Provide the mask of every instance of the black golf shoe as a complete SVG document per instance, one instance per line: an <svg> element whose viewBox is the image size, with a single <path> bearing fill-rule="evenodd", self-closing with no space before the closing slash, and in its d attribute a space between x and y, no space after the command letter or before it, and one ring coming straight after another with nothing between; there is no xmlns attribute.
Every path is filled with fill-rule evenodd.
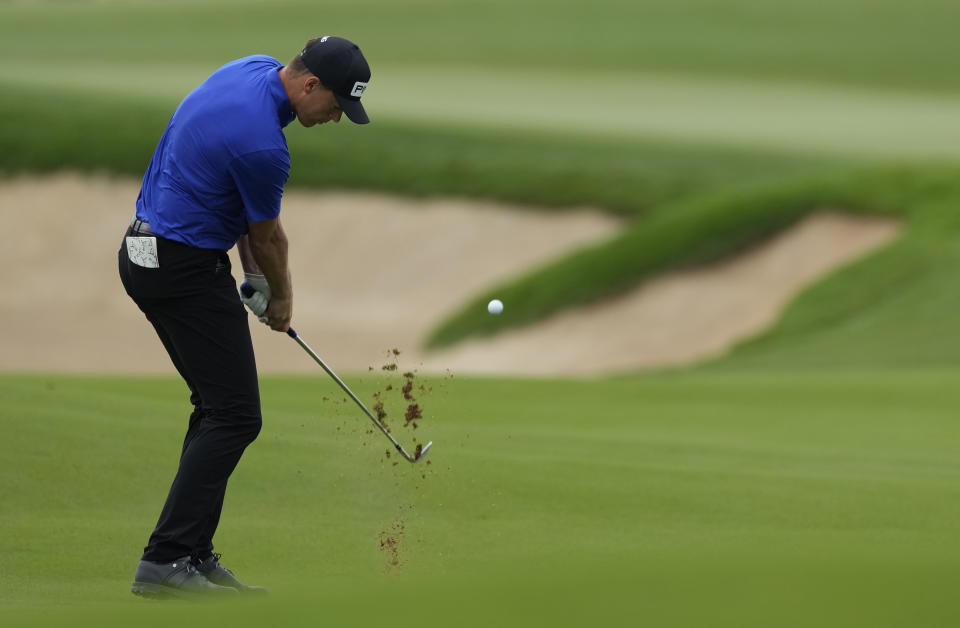
<svg viewBox="0 0 960 628"><path fill-rule="evenodd" d="M239 581L233 573L219 562L221 554L215 553L197 563L197 570L210 581L222 587L229 587L239 592L247 594L264 594L268 591L263 587L247 585Z"/></svg>
<svg viewBox="0 0 960 628"><path fill-rule="evenodd" d="M225 597L234 596L238 593L234 588L221 586L212 582L193 565L190 557L186 556L169 563L157 563L140 560L131 589L133 594L143 597L158 599L174 598Z"/></svg>

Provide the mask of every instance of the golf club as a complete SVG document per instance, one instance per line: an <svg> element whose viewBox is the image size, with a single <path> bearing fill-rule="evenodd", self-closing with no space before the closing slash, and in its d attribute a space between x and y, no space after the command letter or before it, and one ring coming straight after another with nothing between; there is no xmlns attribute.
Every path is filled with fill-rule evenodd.
<svg viewBox="0 0 960 628"><path fill-rule="evenodd" d="M292 338L327 372L353 400L392 443L396 449L407 461L414 463L424 458L432 444L432 440L423 446L417 445L414 455L410 455L392 436L386 428L348 387L309 346L297 333L293 328L289 328L286 333ZM241 286L241 292L248 297L254 293L253 289L244 282Z"/></svg>

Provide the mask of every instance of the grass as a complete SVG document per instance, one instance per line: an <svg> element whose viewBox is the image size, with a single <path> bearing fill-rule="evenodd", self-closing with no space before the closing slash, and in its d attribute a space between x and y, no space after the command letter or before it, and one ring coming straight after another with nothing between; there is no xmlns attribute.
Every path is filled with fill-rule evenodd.
<svg viewBox="0 0 960 628"><path fill-rule="evenodd" d="M960 138L951 131L957 105L956 38L934 34L948 31L959 9L947 0L925 1L923 10L887 0L871 3L867 17L861 0L806 4L739 0L719 6L712 0L687 2L604 0L586 7L577 2L394 2L369 0L325 9L324 28L349 34L363 44L375 68L369 104L377 125L308 135L292 130L296 185L374 188L408 194L458 194L551 204L592 203L627 213L678 197L679 192L802 172L848 159L892 158L905 154L956 158ZM314 29L289 18L313 8L306 2L240 3L138 2L7 3L0 7L1 170L100 169L139 176L175 103L216 67L233 58L260 51L288 61Z"/></svg>
<svg viewBox="0 0 960 628"><path fill-rule="evenodd" d="M12 2L0 6L0 57L10 62L59 65L68 60L82 64L105 62L137 64L145 73L160 65L218 64L253 52L263 52L287 61L308 37L342 32L360 43L374 61L387 60L401 66L439 65L455 71L466 66L524 70L561 69L581 78L600 69L626 73L643 72L756 78L955 92L960 86L954 25L960 17L960 8L950 0L927 0L909 5L893 0L819 0L802 4L761 0L692 0L679 4L665 0L601 0L588 5L572 0L492 0L480 3L463 0L419 0L401 3L373 0L324 7L323 20L302 18L313 15L316 6L303 0L270 3L210 1L147 2Z"/></svg>
<svg viewBox="0 0 960 628"><path fill-rule="evenodd" d="M770 82L701 76L687 77L664 74L635 74L598 71L585 78L567 70L524 71L477 67L458 68L454 74L442 66L377 65L375 88L365 100L376 127L386 122L412 124L428 135L437 124L519 135L520 142L529 130L579 138L603 138L636 141L641 149L644 141L716 144L763 152L871 159L936 157L958 159L960 136L951 124L960 102L957 95L805 84L787 81ZM52 89L59 94L79 89L98 94L108 105L100 116L131 115L128 110L165 103L171 112L179 100L221 64L142 66L128 62L104 61L92 63L69 61L54 65L27 61L0 66L0 83L15 95L24 89L40 92L40 99L24 94L16 101L24 110L46 99ZM412 158L418 155L416 139L405 146ZM442 75L442 90L434 92L423 87L437 82ZM355 139L371 132L369 128L347 132ZM616 98L597 98L604 93L616 93ZM64 102L57 115L69 109Z"/></svg>
<svg viewBox="0 0 960 628"><path fill-rule="evenodd" d="M753 368L820 368L826 365L850 368L880 363L894 363L919 365L954 364L960 351L956 318L953 314L959 306L951 271L960 261L960 246L952 196L945 195L942 200L926 203L909 224L907 233L899 242L868 259L845 268L802 293L771 329L741 346L722 362L728 367L749 365Z"/></svg>
<svg viewBox="0 0 960 628"><path fill-rule="evenodd" d="M721 146L583 137L560 137L534 131L495 131L436 125L428 129L409 122L381 122L368 128L328 127L321 133L294 125L287 128L293 161L290 186L373 189L417 196L445 195L499 199L556 207L588 204L626 215L637 214L658 203L743 180L771 180L795 173L820 171L836 161L816 156L744 150ZM0 155L0 172L99 171L141 177L174 105L128 97L110 98L97 89L63 89L55 101L43 98L47 90L37 87L0 90L0 143L6 148Z"/></svg>
<svg viewBox="0 0 960 628"><path fill-rule="evenodd" d="M824 614L823 625L914 625L922 619L956 618L957 511L958 481L955 369L878 369L855 372L699 372L597 381L547 381L450 378L435 381L418 435L436 441L429 466L394 466L384 456L385 444L350 406L320 401L334 386L325 378L264 378L265 430L246 454L232 481L216 546L239 574L275 589L271 602L231 607L157 606L136 601L128 592L130 576L172 475L187 412L184 385L171 378L0 376L4 437L0 442L2 613L17 625L89 625L211 616L252 626L270 614L291 624L390 621L475 625L487 622L576 624L589 614L615 625L635 625L636 611L670 626L710 620L713 625L765 625L783 614L802 626ZM404 523L398 568L380 548L381 534ZM368 398L379 382L352 379L362 397Z"/></svg>

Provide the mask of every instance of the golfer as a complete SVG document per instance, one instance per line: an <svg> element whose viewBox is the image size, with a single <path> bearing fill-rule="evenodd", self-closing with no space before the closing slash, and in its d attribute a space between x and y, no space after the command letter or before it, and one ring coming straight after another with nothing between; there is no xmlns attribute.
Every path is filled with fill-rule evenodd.
<svg viewBox="0 0 960 628"><path fill-rule="evenodd" d="M287 255L288 241L279 219L281 197L291 166L283 128L296 118L304 127L339 121L343 113L356 124L370 122L360 101L371 74L361 50L349 40L330 36L308 41L301 53L285 66L271 57L259 55L238 59L220 68L184 99L171 118L143 178L135 213L119 252L119 272L125 290L147 318L189 389L193 405L176 475L136 572L132 592L148 597L180 597L194 595L225 595L264 590L243 584L219 562L220 554L214 554L214 540L229 478L244 451L261 430L261 410L254 354L244 304L275 331L287 331L292 318L293 294ZM256 290L250 297L239 296L227 251L237 244L247 283Z"/></svg>

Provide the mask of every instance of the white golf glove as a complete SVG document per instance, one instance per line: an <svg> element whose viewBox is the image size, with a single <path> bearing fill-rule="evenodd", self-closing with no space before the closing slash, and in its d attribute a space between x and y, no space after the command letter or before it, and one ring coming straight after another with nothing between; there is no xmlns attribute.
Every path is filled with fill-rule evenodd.
<svg viewBox="0 0 960 628"><path fill-rule="evenodd" d="M244 279L244 283L254 290L253 294L248 297L244 295L241 289L241 302L255 314L260 322L266 323L268 319L264 315L268 307L271 296L270 286L263 275L249 273L245 273Z"/></svg>

